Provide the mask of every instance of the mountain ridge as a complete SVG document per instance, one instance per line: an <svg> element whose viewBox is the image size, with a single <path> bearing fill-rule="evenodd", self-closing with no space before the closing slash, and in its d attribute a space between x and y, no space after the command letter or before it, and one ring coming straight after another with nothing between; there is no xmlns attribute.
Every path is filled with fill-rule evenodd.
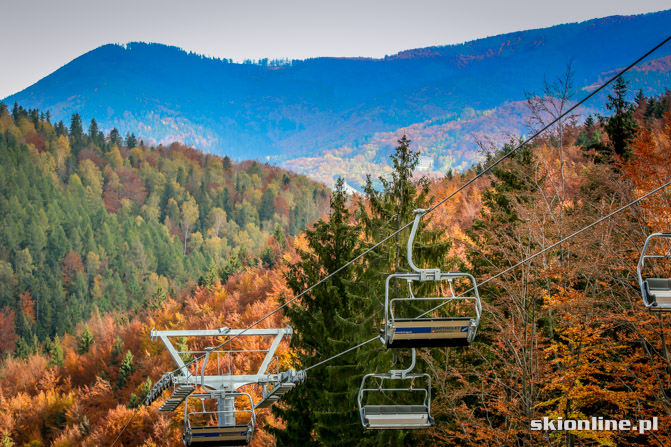
<svg viewBox="0 0 671 447"><path fill-rule="evenodd" d="M134 129L151 142L181 141L209 151L238 158L260 158L281 164L345 146L360 147L380 132L392 132L417 123L459 115L466 109L486 111L524 98L524 92L541 89L544 77L556 77L572 59L577 88L593 84L602 73L628 64L658 42L671 19L671 10L634 16L616 16L492 36L463 43L407 50L382 58L340 58L326 57L292 61L285 65L238 63L187 52L176 47L135 42L123 45L109 44L85 53L28 88L5 99L10 104L16 101L25 107L49 110L55 119L67 120L72 113L79 113L86 120L96 117L102 129ZM446 145L439 156L462 157ZM659 88L654 86L645 94L660 94ZM671 49L664 47L659 57L671 54Z"/></svg>

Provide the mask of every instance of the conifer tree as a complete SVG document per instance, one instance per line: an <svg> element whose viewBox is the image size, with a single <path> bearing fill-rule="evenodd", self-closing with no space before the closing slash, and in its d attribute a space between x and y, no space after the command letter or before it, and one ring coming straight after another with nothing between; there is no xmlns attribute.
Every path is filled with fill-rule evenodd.
<svg viewBox="0 0 671 447"><path fill-rule="evenodd" d="M355 257L361 249L377 243L414 218L413 209L428 207L430 199L427 180L412 181L419 154L410 148L410 141L403 137L391 158L394 170L390 178L379 178L382 189L377 191L369 177L365 190L369 202L360 202L357 213L358 224L351 223L341 180L337 183L331 202L330 222L319 221L312 230L306 232L310 252L301 253L301 261L291 268L287 280L292 290L297 294ZM299 306L292 307L286 312L297 332L294 340L302 366L306 367L321 359L337 354L375 334L382 326L384 303L384 280L391 271L408 271L405 260L408 231L389 241L368 255L363 263L349 267L306 295ZM271 429L280 445L316 445L383 445L400 446L411 442L406 431L363 431L355 401L362 376L369 372L384 372L409 364L409 353L384 351L376 344L369 344L350 356L344 356L309 372L309 380L288 397L286 409L273 408L273 412L285 421L288 430L281 432ZM437 231L427 231L425 217L418 235L415 259L417 264L449 270L453 262L447 257L450 242L441 240ZM361 237L365 237L365 245L361 247ZM311 358L319 352L319 359Z"/></svg>
<svg viewBox="0 0 671 447"><path fill-rule="evenodd" d="M261 201L259 211L259 218L261 222L272 219L275 211L273 201L276 194L270 189L266 189L261 197Z"/></svg>
<svg viewBox="0 0 671 447"><path fill-rule="evenodd" d="M79 150L83 147L84 143L84 136L81 116L76 113L72 115L71 120L69 131L69 135L71 140L71 146L73 154L78 154Z"/></svg>
<svg viewBox="0 0 671 447"><path fill-rule="evenodd" d="M64 362L64 353L58 336L57 335L53 341L54 342L50 342L48 351L50 355L49 364L54 366L61 367Z"/></svg>
<svg viewBox="0 0 671 447"><path fill-rule="evenodd" d="M287 408L273 407L273 413L282 418L287 426L286 430L268 429L275 435L278 446L302 445L354 445L363 435L356 408L356 394L348 378L361 376L363 370L346 357L309 372L310 378L287 398ZM348 267L301 298L299 303L287 309L286 314L296 331L292 343L297 352L299 362L303 368L317 362L316 355L323 359L337 354L359 340L361 330L357 324L361 313L361 298L355 295L357 286L352 277L353 267ZM296 295L327 275L335 271L355 257L358 251L360 227L351 222L351 215L346 206L347 197L343 189L344 183L341 178L337 184L330 201L331 209L329 221L319 220L312 229L305 232L310 250L298 252L302 260L290 267L287 277L287 284ZM313 439L313 430L318 439Z"/></svg>
<svg viewBox="0 0 671 447"><path fill-rule="evenodd" d="M286 248L286 242L283 230L282 229L281 225L277 224L276 224L273 236L282 251Z"/></svg>
<svg viewBox="0 0 671 447"><path fill-rule="evenodd" d="M114 344L112 347L111 354L111 360L113 364L116 364L118 361L122 351L123 343L120 337L116 336Z"/></svg>
<svg viewBox="0 0 671 447"><path fill-rule="evenodd" d="M96 121L94 117L90 123L88 131L88 135L91 140L96 140L98 136L99 132L98 126Z"/></svg>
<svg viewBox="0 0 671 447"><path fill-rule="evenodd" d="M630 151L630 145L636 135L638 127L633 115L633 105L626 100L627 88L627 82L620 76L613 87L613 94L608 96L608 100L606 107L613 112L612 116L608 118L604 127L610 139L610 145L613 151L616 155L628 158Z"/></svg>
<svg viewBox="0 0 671 447"><path fill-rule="evenodd" d="M127 133L125 140L125 146L129 148L134 148L137 144L137 139L134 133Z"/></svg>
<svg viewBox="0 0 671 447"><path fill-rule="evenodd" d="M369 204L359 203L358 216L367 239L367 246L372 246L414 219L414 209L427 209L431 202L428 181L424 178L414 181L414 171L418 163L419 153L412 150L409 139L403 135L391 157L393 170L390 178L378 177L382 187L379 191L374 186L372 180L368 177L364 190ZM406 261L409 228L387 242L368 255L359 266L356 276L359 284L365 287L360 293L367 297L364 312L369 318L367 325L378 330L383 327L385 279L392 272L410 271ZM439 231L426 229L431 216L422 218L413 249L413 261L420 267L440 268L444 271L452 270L453 262L447 255L450 247L450 241L441 240ZM357 364L366 365L366 373L378 372L383 373L392 369L405 368L410 364L409 350L382 350L377 344L368 344L357 353ZM367 431L357 445L384 445L395 446L406 445L412 441L408 438L409 432L400 430L385 430L381 431ZM408 291L393 283L392 295L397 296L409 296ZM431 287L427 285L413 292L425 292L429 295ZM418 363L417 371L423 366Z"/></svg>
<svg viewBox="0 0 671 447"><path fill-rule="evenodd" d="M115 128L113 128L110 132L109 137L109 141L112 146L117 145L115 146L119 146L123 143L122 138L120 132Z"/></svg>
<svg viewBox="0 0 671 447"><path fill-rule="evenodd" d="M219 278L219 274L214 260L210 260L210 262L206 272L199 279L198 284L207 288L207 289L211 289L216 283Z"/></svg>
<svg viewBox="0 0 671 447"><path fill-rule="evenodd" d="M11 437L9 432L8 430L4 430L0 442L0 447L11 447L15 446L15 444Z"/></svg>
<svg viewBox="0 0 671 447"><path fill-rule="evenodd" d="M87 324L85 324L81 335L78 340L78 354L82 355L88 352L90 348L95 342L94 338Z"/></svg>
<svg viewBox="0 0 671 447"><path fill-rule="evenodd" d="M121 389L126 383L128 379L132 373L134 369L133 360L133 355L131 351L127 351L123 359L119 370L117 382L117 388Z"/></svg>

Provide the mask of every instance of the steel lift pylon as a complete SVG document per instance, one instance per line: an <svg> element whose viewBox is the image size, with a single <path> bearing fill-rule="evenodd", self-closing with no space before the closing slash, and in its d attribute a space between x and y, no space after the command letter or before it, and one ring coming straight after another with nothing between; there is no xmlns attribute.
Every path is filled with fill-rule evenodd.
<svg viewBox="0 0 671 447"><path fill-rule="evenodd" d="M184 441L187 446L201 446L246 445L251 441L254 429L257 409L268 408L306 378L305 372L292 370L279 371L279 361L275 353L284 338L290 338L293 333L293 328L246 329L223 328L208 330L151 330L151 338L162 342L177 366L176 370L165 374L154 386L147 397L147 405L160 397L165 390L172 386L173 390L171 397L161 406L160 411L173 411L185 401L185 420ZM231 349L207 348L203 351L178 351L173 343L172 339L208 337L251 337L273 337L268 349ZM230 360L232 354L253 354L266 353L257 371L252 374L233 374ZM261 388L261 397L255 402L253 394L240 392L241 388L249 386ZM184 363L183 354L200 354L201 363ZM217 356L216 374L208 373L207 366ZM221 355L228 357L227 368L221 368ZM242 408L236 408L236 398L248 403ZM192 407L200 399L202 406L199 411L194 411ZM215 410L208 409L206 403L214 402ZM195 393L198 386L203 392Z"/></svg>

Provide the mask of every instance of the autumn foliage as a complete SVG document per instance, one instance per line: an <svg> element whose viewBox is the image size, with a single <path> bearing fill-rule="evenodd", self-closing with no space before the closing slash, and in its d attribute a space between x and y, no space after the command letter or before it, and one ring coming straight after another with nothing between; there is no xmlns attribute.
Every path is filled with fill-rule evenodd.
<svg viewBox="0 0 671 447"><path fill-rule="evenodd" d="M86 353L80 354L77 347L85 327L81 324L76 334L65 336L59 344L63 352L61 365L54 364L54 355L34 355L26 360L7 358L0 372L0 425L5 428L16 445L25 445L88 446L109 445L135 410L127 407L133 393L137 394L148 377L156 379L175 366L160 342L150 340L149 332L152 328L167 329L245 327L260 318L278 305L279 296L286 291L280 272L256 267L233 275L225 286L219 282L197 287L190 293L179 298L168 298L157 310L130 321L119 315L93 315L87 323L94 341ZM122 445L181 445L181 423L183 414L180 410L168 415L157 412L161 401L141 408L121 440ZM127 352L134 354L133 372L122 388L117 386L122 356ZM235 341L235 349L257 349L267 347L267 341L253 337L243 337ZM259 366L262 358L238 357L233 368L242 372ZM263 327L281 327L283 323L281 313L259 325ZM286 367L289 360L286 343L282 343L278 352L282 366ZM260 431L254 445L265 445L269 438ZM189 349L202 349L207 346L189 339ZM265 416L260 415L261 425Z"/></svg>

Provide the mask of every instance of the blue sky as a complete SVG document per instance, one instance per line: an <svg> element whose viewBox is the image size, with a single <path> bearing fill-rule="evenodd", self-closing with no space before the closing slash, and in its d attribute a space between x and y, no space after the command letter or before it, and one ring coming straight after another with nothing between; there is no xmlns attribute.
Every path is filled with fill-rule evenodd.
<svg viewBox="0 0 671 447"><path fill-rule="evenodd" d="M158 42L173 45L202 54L241 61L245 59L276 58L299 59L320 56L357 56L380 57L407 49L456 43L518 30L537 28L618 14L634 14L669 9L669 0L564 0L560 2L541 0L416 0L410 1L388 0L281 0L120 0L103 2L98 0L0 0L0 60L4 61L0 75L0 98L22 90L78 56L103 44L136 41Z"/></svg>

